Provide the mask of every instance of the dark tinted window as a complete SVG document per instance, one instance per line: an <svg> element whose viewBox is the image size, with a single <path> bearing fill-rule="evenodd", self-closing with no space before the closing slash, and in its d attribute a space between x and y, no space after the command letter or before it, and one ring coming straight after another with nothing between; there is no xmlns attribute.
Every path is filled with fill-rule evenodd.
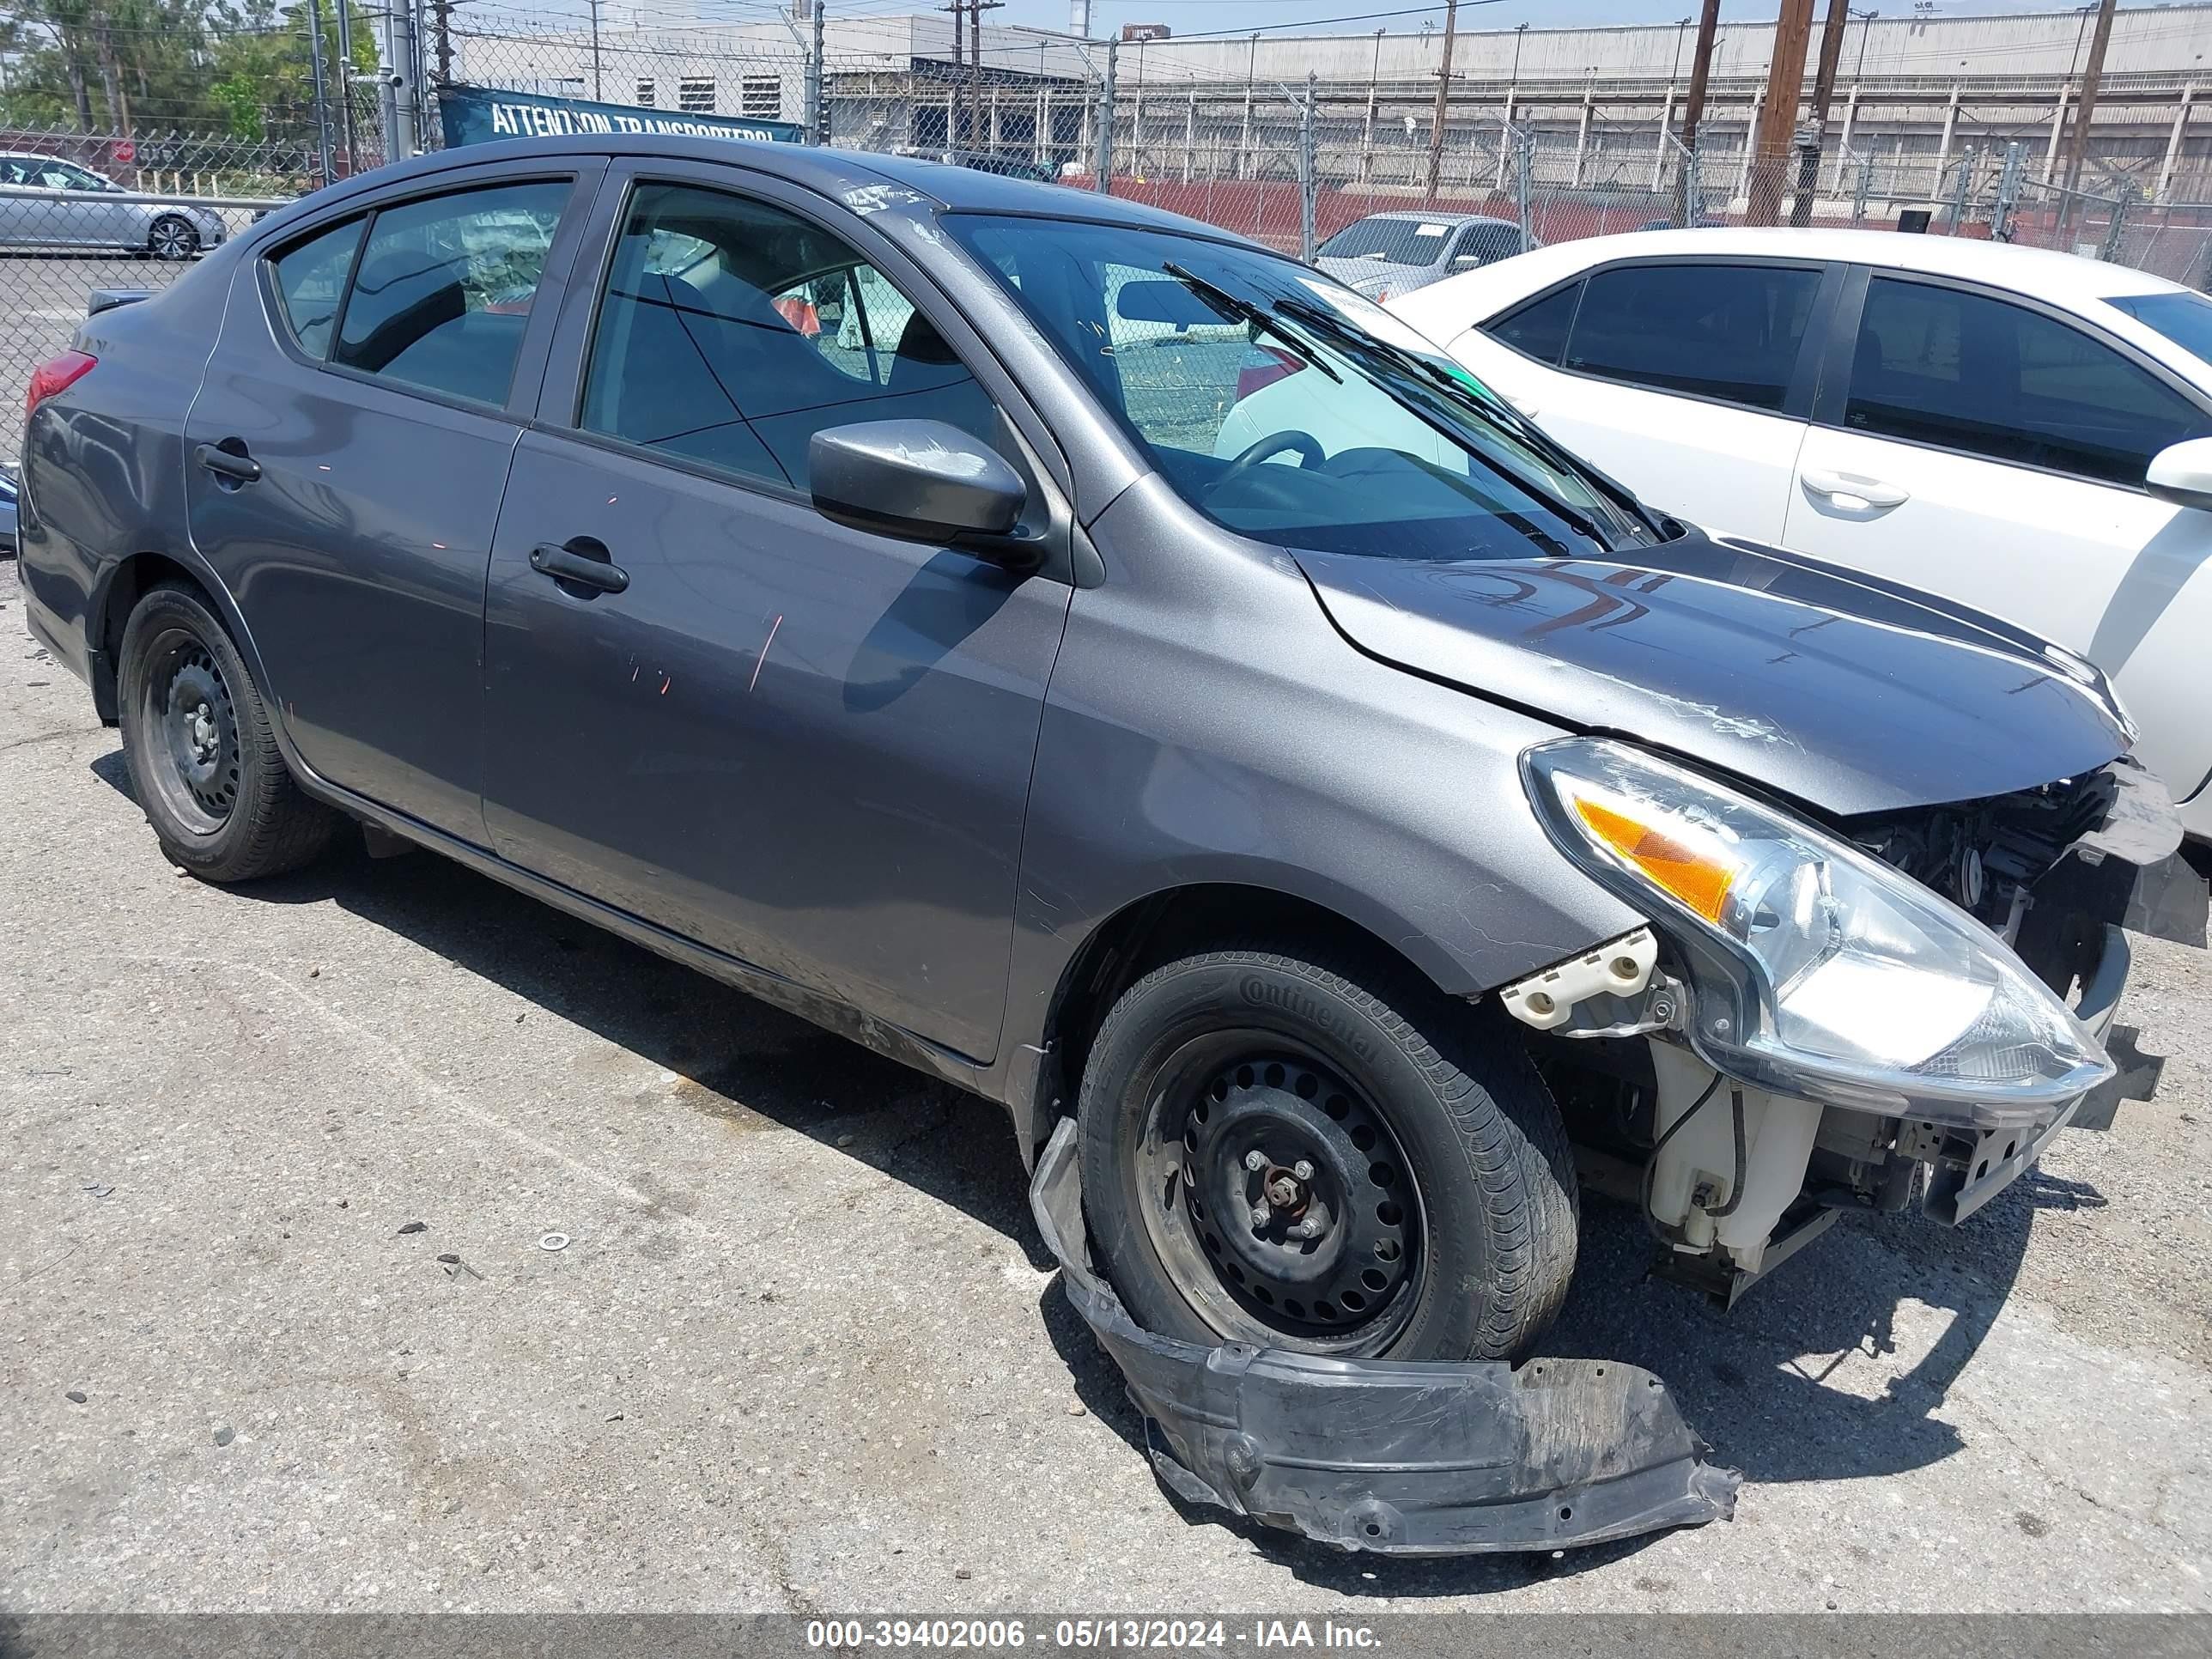
<svg viewBox="0 0 2212 1659"><path fill-rule="evenodd" d="M333 362L407 384L492 404L505 402L547 252L570 187L563 181L483 189L408 204L375 215L345 304Z"/></svg>
<svg viewBox="0 0 2212 1659"><path fill-rule="evenodd" d="M1583 286L1576 283L1529 302L1487 326L1486 331L1500 341L1544 363L1558 365Z"/></svg>
<svg viewBox="0 0 2212 1659"><path fill-rule="evenodd" d="M308 355L321 359L328 350L331 329L365 222L359 219L324 232L271 261L276 285L294 338Z"/></svg>
<svg viewBox="0 0 2212 1659"><path fill-rule="evenodd" d="M930 323L884 276L842 240L771 204L690 186L648 184L635 193L601 302L581 423L586 428L744 475L805 489L809 441L816 431L854 422L906 417L946 421L1006 453L992 401Z"/></svg>
<svg viewBox="0 0 2212 1659"><path fill-rule="evenodd" d="M2194 292L2171 291L2144 295L2108 297L2106 303L2144 324L2207 362L2212 362L2212 300Z"/></svg>
<svg viewBox="0 0 2212 1659"><path fill-rule="evenodd" d="M1820 280L1820 272L1807 269L1738 264L1650 264L1621 266L1589 276L1565 358L1565 367L1633 384L1714 398L1768 410L1782 407Z"/></svg>
<svg viewBox="0 0 2212 1659"><path fill-rule="evenodd" d="M1485 264L1505 258L1522 251L1521 234L1517 228L1505 225L1479 225L1469 226L1462 232L1454 250L1454 260L1472 259Z"/></svg>
<svg viewBox="0 0 2212 1659"><path fill-rule="evenodd" d="M2023 307L1954 289L1876 277L1869 285L1856 346L1845 424L1852 428L2117 483L2141 484L2151 457L2167 445L2212 431L2192 402L2117 352L2080 330Z"/></svg>

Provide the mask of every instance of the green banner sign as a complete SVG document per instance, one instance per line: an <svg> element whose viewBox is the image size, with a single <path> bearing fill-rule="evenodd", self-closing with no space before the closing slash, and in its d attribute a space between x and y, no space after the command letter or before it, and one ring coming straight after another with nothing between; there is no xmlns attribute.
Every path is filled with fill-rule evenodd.
<svg viewBox="0 0 2212 1659"><path fill-rule="evenodd" d="M662 112L647 108L469 86L441 87L437 96L445 145L450 147L512 138L590 134L648 133L695 136L764 142L797 143L804 131L799 124L744 119L705 113Z"/></svg>

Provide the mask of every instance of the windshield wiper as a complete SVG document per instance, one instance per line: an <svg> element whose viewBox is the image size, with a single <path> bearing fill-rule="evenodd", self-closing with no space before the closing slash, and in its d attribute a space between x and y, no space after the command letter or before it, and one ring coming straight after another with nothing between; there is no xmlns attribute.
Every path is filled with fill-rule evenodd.
<svg viewBox="0 0 2212 1659"><path fill-rule="evenodd" d="M1162 270L1193 289L1215 306L1282 343L1300 362L1318 369L1333 382L1342 385L1342 376L1273 317L1267 308L1237 296L1172 261L1163 262Z"/></svg>
<svg viewBox="0 0 2212 1659"><path fill-rule="evenodd" d="M1371 351L1405 370L1464 398L1468 390L1447 371L1418 356L1358 329L1321 308L1292 298L1278 301L1274 310L1305 327L1326 334L1353 351ZM1497 475L1536 500L1577 533L1609 554L1614 550L1610 538L1602 532L1592 517L1482 450L1444 429L1444 434L1458 442ZM1474 400L1476 408L1494 425L1499 424L1480 400ZM1432 426L1437 422L1413 404L1407 405ZM1547 441L1544 448L1556 448Z"/></svg>

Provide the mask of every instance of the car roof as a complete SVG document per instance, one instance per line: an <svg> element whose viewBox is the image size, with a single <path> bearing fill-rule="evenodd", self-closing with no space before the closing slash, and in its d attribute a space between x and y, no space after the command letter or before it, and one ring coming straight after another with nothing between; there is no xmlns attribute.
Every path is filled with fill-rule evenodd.
<svg viewBox="0 0 2212 1659"><path fill-rule="evenodd" d="M672 134L598 134L498 141L442 150L377 169L313 193L313 211L459 167L578 156L651 156L729 166L777 177L837 199L862 215L933 209L1073 219L1176 232L1257 249L1259 245L1217 227L1121 198L916 157L778 143ZM270 219L289 222L295 216L289 210Z"/></svg>
<svg viewBox="0 0 2212 1659"><path fill-rule="evenodd" d="M1793 258L1844 262L1968 279L2063 301L2176 290L2179 285L2148 272L2075 254L1972 238L1878 230L1812 228L1747 228L1723 226L1638 232L1572 240L1532 252L1510 263L1528 289L1615 258L1656 258L1687 255Z"/></svg>

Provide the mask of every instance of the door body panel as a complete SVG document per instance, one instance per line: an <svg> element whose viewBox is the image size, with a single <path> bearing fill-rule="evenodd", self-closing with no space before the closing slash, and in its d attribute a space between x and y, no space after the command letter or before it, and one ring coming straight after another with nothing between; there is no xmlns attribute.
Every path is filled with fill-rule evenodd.
<svg viewBox="0 0 2212 1659"><path fill-rule="evenodd" d="M2179 799L2195 792L2212 766L2212 724L2203 718L2208 631L2212 629L2212 514L2174 507L2134 490L1824 426L1808 433L1781 544L1792 550L1917 586L2003 617L2080 653L2110 675L2142 732L2136 751ZM1806 485L1808 476L1817 484L1863 484L1866 494L1839 495Z"/></svg>
<svg viewBox="0 0 2212 1659"><path fill-rule="evenodd" d="M548 257L508 410L465 405L307 361L291 344L258 261L238 266L224 322L185 427L186 488L192 543L228 587L258 641L275 710L304 762L326 779L478 845L485 841L481 807L483 605L492 535L521 418L509 410L536 397L531 364L541 365L574 234L566 230ZM261 467L258 480L243 485L219 477L193 459L202 444L242 451ZM441 191L469 182L466 175L438 180ZM587 193L592 174L585 168L574 190Z"/></svg>
<svg viewBox="0 0 2212 1659"><path fill-rule="evenodd" d="M501 856L979 1060L992 1054L1001 1020L1023 822L1044 693L1066 621L1070 589L1042 579L1016 579L964 555L844 529L807 506L578 439L534 431L520 446L493 552L488 591L486 820ZM620 593L562 585L532 567L532 548L592 538L629 578Z"/></svg>

